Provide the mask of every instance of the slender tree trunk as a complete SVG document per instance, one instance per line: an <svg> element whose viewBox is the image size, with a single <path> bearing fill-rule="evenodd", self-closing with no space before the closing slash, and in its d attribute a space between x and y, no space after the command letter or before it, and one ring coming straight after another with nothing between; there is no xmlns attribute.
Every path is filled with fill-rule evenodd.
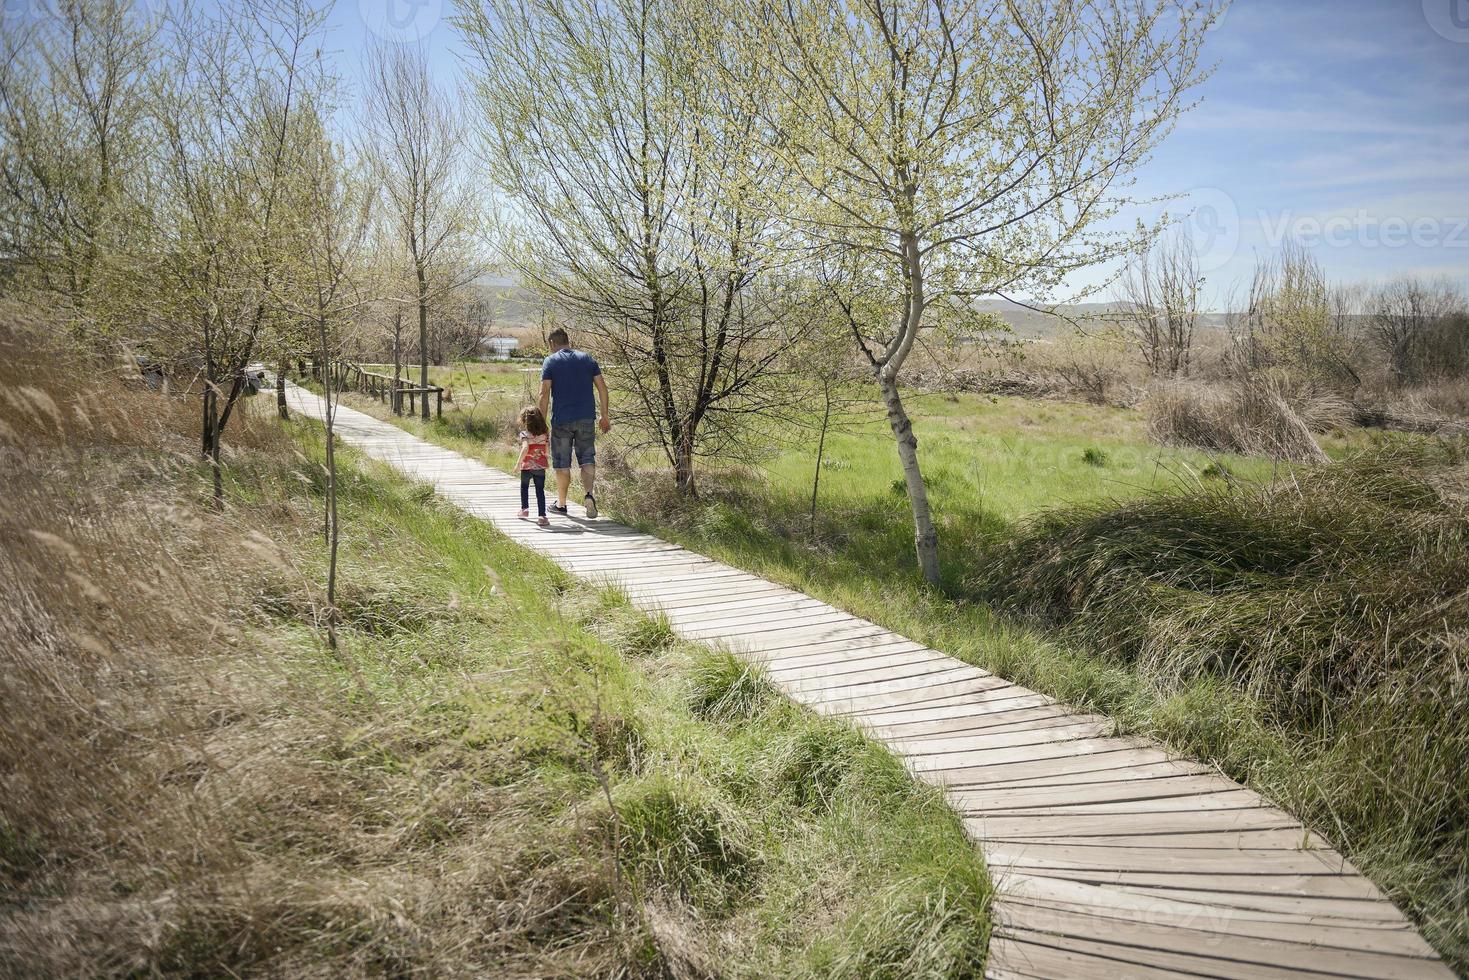
<svg viewBox="0 0 1469 980"><path fill-rule="evenodd" d="M202 448L203 454L209 461L211 469L214 509L223 510L222 478L220 454L221 425L218 408L218 388L213 359L212 325L206 317L204 350L205 360L205 385L204 394Z"/></svg>
<svg viewBox="0 0 1469 980"><path fill-rule="evenodd" d="M201 405L201 456L207 458L210 454L212 446L213 432L211 421L212 417L212 406L213 388L211 383L206 379Z"/></svg>
<svg viewBox="0 0 1469 980"><path fill-rule="evenodd" d="M687 497L697 497L695 484L694 441L695 423L687 420L682 428L678 442L675 448L675 476L676 486L680 494Z"/></svg>
<svg viewBox="0 0 1469 980"><path fill-rule="evenodd" d="M210 461L213 495L213 504L216 510L223 510L221 451L221 436L219 420L217 390L211 380L206 396L205 424L206 430L205 440L207 457Z"/></svg>
<svg viewBox="0 0 1469 980"><path fill-rule="evenodd" d="M902 403L896 379L886 371L881 371L878 378L886 411L895 439L911 506L915 530L915 547L918 563L924 579L931 584L937 585L940 580L937 533L933 523L929 502L918 459L918 441L913 432L911 422Z"/></svg>
<svg viewBox="0 0 1469 980"><path fill-rule="evenodd" d="M824 409L814 468L809 520L811 533L814 535L816 527L816 519L819 485L824 454L824 444L828 429L831 411L831 394L830 385L826 384L823 389L824 399Z"/></svg>
<svg viewBox="0 0 1469 980"><path fill-rule="evenodd" d="M322 373L325 405L324 422L326 431L325 448L325 463L327 476L325 526L329 555L326 585L326 613L329 646L337 650L335 593L338 553L339 530L337 508L337 487L334 448L334 424L333 385L325 316L318 315L318 326L324 369Z"/></svg>
<svg viewBox="0 0 1469 980"><path fill-rule="evenodd" d="M420 354L420 380L419 387L426 389L429 383L428 324L428 311L427 282L421 265L418 270L418 299ZM428 422L430 416L428 400L426 393L421 393L421 419Z"/></svg>
<svg viewBox="0 0 1469 980"><path fill-rule="evenodd" d="M393 366L394 364L392 403L393 411L398 415L402 415L401 380L402 375L401 354L402 320L402 312L395 313L393 343Z"/></svg>
<svg viewBox="0 0 1469 980"><path fill-rule="evenodd" d="M289 368L289 356L283 353L279 361L276 382L276 402L279 417L283 420L289 419L289 414L285 389L285 383Z"/></svg>

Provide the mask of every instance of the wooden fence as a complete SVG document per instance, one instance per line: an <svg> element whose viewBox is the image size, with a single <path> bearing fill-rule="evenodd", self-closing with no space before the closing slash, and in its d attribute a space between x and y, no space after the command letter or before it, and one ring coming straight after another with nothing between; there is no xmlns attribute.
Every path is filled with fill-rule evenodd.
<svg viewBox="0 0 1469 980"><path fill-rule="evenodd" d="M424 386L412 384L403 379L365 370L355 363L339 361L334 363L335 383L339 390L353 390L388 403L396 414L403 414L405 401L410 415L415 413L420 397L425 405L431 395L434 399L436 417L442 418L442 411L444 388L433 385Z"/></svg>

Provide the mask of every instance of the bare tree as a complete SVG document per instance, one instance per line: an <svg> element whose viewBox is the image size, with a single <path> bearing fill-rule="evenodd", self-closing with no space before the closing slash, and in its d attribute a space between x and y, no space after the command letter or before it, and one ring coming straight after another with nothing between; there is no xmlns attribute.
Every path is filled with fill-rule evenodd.
<svg viewBox="0 0 1469 980"><path fill-rule="evenodd" d="M360 119L366 156L385 197L382 218L387 235L408 268L412 300L418 311L419 384L429 385L430 315L453 291L473 280L478 270L470 248L476 228L477 196L468 179L464 125L457 101L431 79L424 51L420 47L380 43L368 49L365 64L366 90ZM423 400L422 419L429 419L428 399Z"/></svg>
<svg viewBox="0 0 1469 980"><path fill-rule="evenodd" d="M1180 229L1158 239L1148 251L1129 260L1121 282L1122 306L1117 316L1129 332L1151 375L1170 378L1188 374L1194 335L1198 317L1199 296L1204 280L1199 271L1196 251L1191 237Z"/></svg>
<svg viewBox="0 0 1469 980"><path fill-rule="evenodd" d="M800 280L777 276L770 218L755 206L772 164L754 138L755 116L721 86L705 59L723 42L707 5L676 0L484 0L468 7L460 22L477 57L479 101L492 176L511 199L506 222L514 239L508 254L521 274L608 365L635 404L626 420L667 458L680 492L694 493L696 459L750 450L749 433L796 401L794 352L812 318Z"/></svg>
<svg viewBox="0 0 1469 980"><path fill-rule="evenodd" d="M1355 348L1350 319L1342 305L1351 302L1347 293L1330 288L1320 263L1299 243L1287 241L1277 253L1256 260L1243 310L1230 315L1231 369L1246 380L1264 370L1275 368L1297 381L1337 388L1354 387L1360 381L1353 365Z"/></svg>
<svg viewBox="0 0 1469 980"><path fill-rule="evenodd" d="M1450 374L1463 367L1465 346L1469 339L1462 335L1463 327L1462 315L1465 311L1465 298L1456 285L1445 277L1427 280L1407 274L1373 289L1368 302L1367 329L1370 337L1387 356L1393 381L1400 385L1417 384L1434 375Z"/></svg>
<svg viewBox="0 0 1469 980"><path fill-rule="evenodd" d="M1152 233L1110 234L1100 224L1121 210L1131 175L1187 107L1186 94L1206 73L1198 61L1203 34L1218 12L1212 5L1182 5L1166 0L1080 0L1060 6L1041 0L920 0L892 4L876 0L744 0L740 59L767 69L745 105L760 118L765 151L783 167L782 195L772 200L824 265L823 281L850 315L851 334L881 392L908 490L919 568L929 583L940 579L938 539L919 463L917 438L901 396L902 370L922 331L934 325L933 314L962 307L976 297L1019 291L1049 296L1073 270L1137 251Z"/></svg>

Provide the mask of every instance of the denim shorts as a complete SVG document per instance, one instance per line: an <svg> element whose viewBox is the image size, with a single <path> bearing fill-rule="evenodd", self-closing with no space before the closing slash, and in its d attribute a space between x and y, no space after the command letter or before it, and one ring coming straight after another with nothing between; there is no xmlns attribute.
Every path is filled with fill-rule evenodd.
<svg viewBox="0 0 1469 980"><path fill-rule="evenodd" d="M550 444L552 467L559 470L570 469L574 449L578 466L592 465L595 461L595 439L596 423L594 419L586 419L565 423L553 424L550 436Z"/></svg>

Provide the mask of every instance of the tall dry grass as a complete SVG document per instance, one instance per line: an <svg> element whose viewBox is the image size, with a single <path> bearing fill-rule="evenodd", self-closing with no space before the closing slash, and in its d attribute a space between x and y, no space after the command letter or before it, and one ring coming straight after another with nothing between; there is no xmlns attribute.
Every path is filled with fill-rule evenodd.
<svg viewBox="0 0 1469 980"><path fill-rule="evenodd" d="M330 661L312 629L320 591L286 553L310 550L320 519L311 498L290 487L315 475L280 426L244 415L231 428L233 481L225 513L211 509L193 435L197 404L117 384L109 364L66 351L43 324L0 328L0 597L0 855L0 975L47 977L156 974L337 976L424 973L432 975L614 973L639 960L638 938L608 935L603 908L612 890L597 834L589 828L536 829L525 798L489 791L507 759L493 744L461 756L456 739L384 698L352 663ZM366 595L361 626L383 605Z"/></svg>
<svg viewBox="0 0 1469 980"><path fill-rule="evenodd" d="M1219 452L1261 456L1292 462L1321 463L1328 459L1312 434L1346 422L1351 416L1349 402L1331 393L1290 393L1267 380L1217 384L1194 381L1178 381L1155 386L1148 395L1146 405L1152 436L1161 443Z"/></svg>
<svg viewBox="0 0 1469 980"><path fill-rule="evenodd" d="M844 724L815 717L773 694L767 682L673 636L614 596L574 587L566 575L418 486L340 451L339 488L345 523L337 650L321 638L321 431L311 422L280 426L269 401L232 424L223 513L215 512L194 437L197 403L118 385L109 366L59 349L46 330L0 327L0 437L10 466L0 468L0 900L0 976L462 976L467 977L978 976L986 953L990 888L981 859L937 791L916 786L898 762Z"/></svg>

